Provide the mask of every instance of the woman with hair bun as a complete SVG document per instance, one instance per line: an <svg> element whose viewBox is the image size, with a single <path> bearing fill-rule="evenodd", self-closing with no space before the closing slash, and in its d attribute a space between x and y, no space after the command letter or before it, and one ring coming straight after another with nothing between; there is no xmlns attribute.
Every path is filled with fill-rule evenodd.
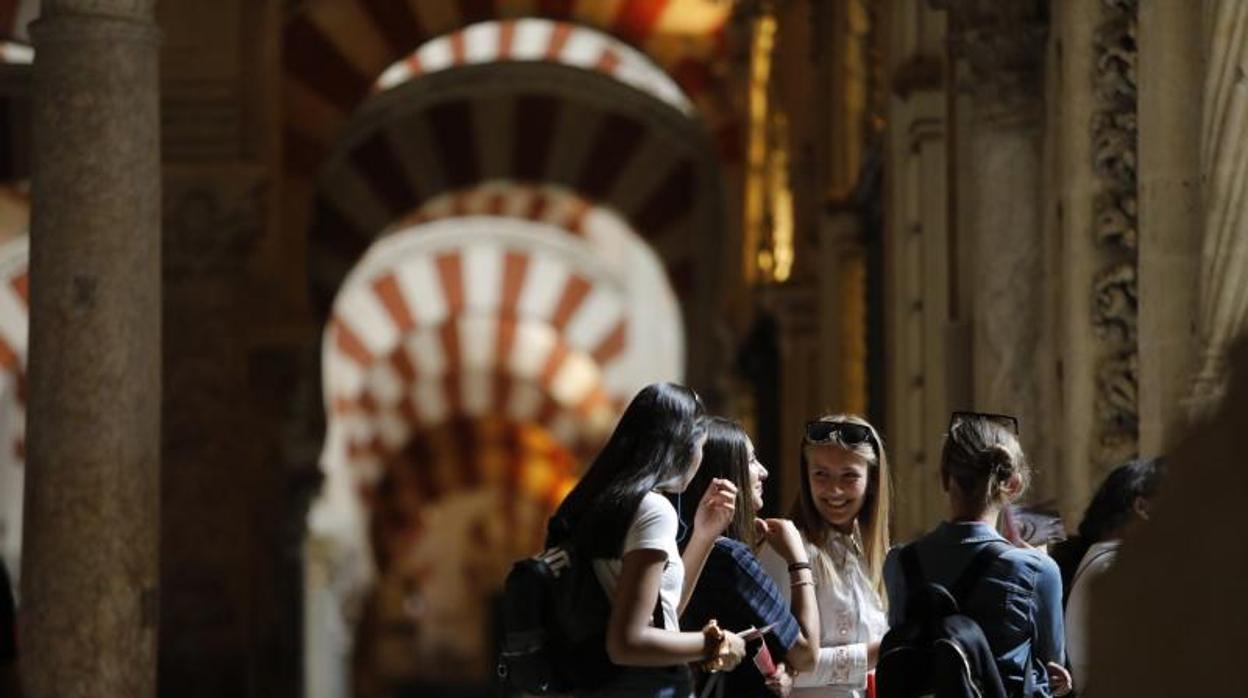
<svg viewBox="0 0 1248 698"><path fill-rule="evenodd" d="M993 543L1009 543L995 529L1002 509L1020 498L1030 481L1030 470L1017 439L1017 422L1010 416L959 412L953 414L942 452L940 475L949 503L950 518L912 544L923 580L950 588L978 553ZM1008 696L1028 698L1066 695L1071 689L1070 676L1063 667L1065 657L1061 576L1055 561L1034 548L1011 546L990 562L983 573L959 602L961 611L979 624L988 642ZM885 562L884 575L888 595L890 625L899 626L905 621L908 590L901 562L902 548L893 549Z"/></svg>

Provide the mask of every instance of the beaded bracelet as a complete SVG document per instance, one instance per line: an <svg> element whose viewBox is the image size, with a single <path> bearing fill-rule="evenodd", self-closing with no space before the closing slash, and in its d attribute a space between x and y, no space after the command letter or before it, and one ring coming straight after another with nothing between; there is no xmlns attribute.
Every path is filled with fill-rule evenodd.
<svg viewBox="0 0 1248 698"><path fill-rule="evenodd" d="M800 580L798 581L794 581L790 583L791 588L806 586L815 587L816 585L814 581L810 580Z"/></svg>
<svg viewBox="0 0 1248 698"><path fill-rule="evenodd" d="M801 570L811 570L812 568L811 563L807 561L805 562L798 562L788 565L788 570L791 575Z"/></svg>

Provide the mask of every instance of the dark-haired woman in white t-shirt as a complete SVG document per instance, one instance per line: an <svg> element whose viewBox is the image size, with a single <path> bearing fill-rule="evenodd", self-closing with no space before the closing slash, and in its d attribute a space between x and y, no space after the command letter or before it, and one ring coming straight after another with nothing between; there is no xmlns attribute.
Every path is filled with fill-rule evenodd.
<svg viewBox="0 0 1248 698"><path fill-rule="evenodd" d="M732 670L744 655L744 640L711 622L699 632L680 632L677 620L712 545L733 517L736 488L728 481L716 481L707 491L697 511L694 528L683 557L677 547L678 515L663 493L681 493L697 472L705 439L704 410L695 392L683 386L662 382L645 387L628 406L610 439L556 513L556 519L566 522L568 539L547 541L553 544L570 542L580 554L594 560L595 571L612 604L605 642L608 656L621 669L605 685L577 693L585 697L650 696L657 698L687 698L693 689L688 664L703 661L713 670ZM656 627L656 604L661 607L662 627Z"/></svg>

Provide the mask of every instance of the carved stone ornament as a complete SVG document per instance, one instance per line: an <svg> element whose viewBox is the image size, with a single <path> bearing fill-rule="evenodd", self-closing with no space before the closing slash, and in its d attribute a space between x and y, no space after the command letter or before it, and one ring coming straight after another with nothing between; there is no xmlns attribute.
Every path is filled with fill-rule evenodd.
<svg viewBox="0 0 1248 698"><path fill-rule="evenodd" d="M1138 349L1137 326L1138 307L1137 122L1136 37L1138 0L1102 0L1102 19L1094 34L1096 66L1094 90L1097 105L1091 124L1093 140L1093 167L1100 191L1094 201L1094 229L1098 269L1092 290L1093 318L1096 340L1096 385L1095 420L1091 459L1094 467L1107 468L1138 454Z"/></svg>

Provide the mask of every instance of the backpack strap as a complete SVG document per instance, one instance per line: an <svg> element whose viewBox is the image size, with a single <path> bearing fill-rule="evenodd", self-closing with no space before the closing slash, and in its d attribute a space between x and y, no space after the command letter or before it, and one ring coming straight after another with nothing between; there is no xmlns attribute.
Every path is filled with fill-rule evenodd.
<svg viewBox="0 0 1248 698"><path fill-rule="evenodd" d="M983 546L974 556L960 575L949 588L949 592L961 607L970 592L984 575L990 565L1010 549L1011 545L998 541L992 541Z"/></svg>

